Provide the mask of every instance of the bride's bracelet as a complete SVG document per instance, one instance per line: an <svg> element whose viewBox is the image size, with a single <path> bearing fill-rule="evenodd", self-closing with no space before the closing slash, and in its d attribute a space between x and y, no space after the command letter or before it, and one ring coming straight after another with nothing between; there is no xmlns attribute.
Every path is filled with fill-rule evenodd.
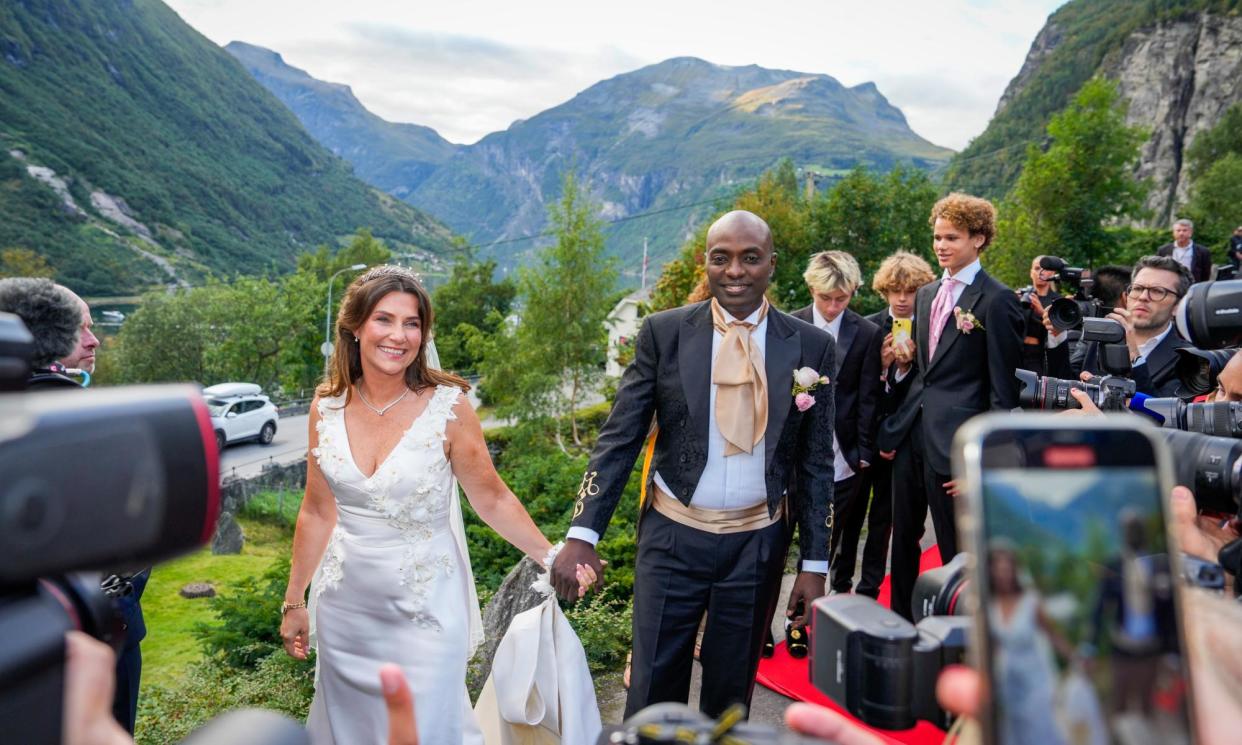
<svg viewBox="0 0 1242 745"><path fill-rule="evenodd" d="M564 547L564 542L558 542L550 547L542 562L545 569L550 570L556 557Z"/></svg>

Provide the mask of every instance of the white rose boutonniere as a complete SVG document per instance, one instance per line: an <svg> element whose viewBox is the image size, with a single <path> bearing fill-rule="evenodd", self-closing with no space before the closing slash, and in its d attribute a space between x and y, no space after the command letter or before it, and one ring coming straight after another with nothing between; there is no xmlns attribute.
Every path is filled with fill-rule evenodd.
<svg viewBox="0 0 1242 745"><path fill-rule="evenodd" d="M982 323L969 311L964 311L960 308L954 308L955 323L958 330L964 334L968 334L977 329L986 331Z"/></svg>

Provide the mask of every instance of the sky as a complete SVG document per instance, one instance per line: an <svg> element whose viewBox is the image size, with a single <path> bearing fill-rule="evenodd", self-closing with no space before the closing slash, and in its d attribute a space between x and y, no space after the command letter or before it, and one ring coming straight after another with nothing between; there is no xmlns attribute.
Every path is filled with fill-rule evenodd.
<svg viewBox="0 0 1242 745"><path fill-rule="evenodd" d="M555 0L456 0L434 3L411 0L165 0L192 26L219 45L236 39L278 51L288 63L322 80L347 84L366 107L386 120L428 125L453 142L467 144L563 102L598 81L676 56L695 56L721 65L749 65L829 75L850 86L870 81L905 114L913 130L933 143L959 150L985 128L1008 81L1017 74L1034 37L1061 0L852 0L770 0L760 3L725 0L631 0L609 3Z"/></svg>

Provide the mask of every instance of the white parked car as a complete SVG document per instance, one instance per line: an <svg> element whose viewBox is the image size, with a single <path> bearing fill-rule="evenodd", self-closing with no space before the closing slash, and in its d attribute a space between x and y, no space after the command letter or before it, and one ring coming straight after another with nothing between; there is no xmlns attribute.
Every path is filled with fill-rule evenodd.
<svg viewBox="0 0 1242 745"><path fill-rule="evenodd" d="M226 445L241 441L254 439L264 445L271 444L277 430L278 408L272 403L257 384L241 383L223 383L206 388L203 392L209 410L218 447L221 451Z"/></svg>

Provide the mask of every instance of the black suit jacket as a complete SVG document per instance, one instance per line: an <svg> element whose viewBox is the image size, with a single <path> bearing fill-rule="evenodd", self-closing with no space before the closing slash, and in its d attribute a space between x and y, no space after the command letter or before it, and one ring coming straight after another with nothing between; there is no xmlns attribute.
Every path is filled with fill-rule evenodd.
<svg viewBox="0 0 1242 745"><path fill-rule="evenodd" d="M1169 397L1176 396L1181 386L1177 375L1176 366L1179 357L1175 349L1194 346L1180 337L1174 326L1162 341L1147 356L1144 363L1133 368L1129 376L1135 383L1136 391L1154 397ZM1095 375L1105 374L1100 367L1098 342L1080 343L1082 349L1081 366L1077 372L1085 371Z"/></svg>
<svg viewBox="0 0 1242 745"><path fill-rule="evenodd" d="M1203 282L1209 279L1213 268L1210 250L1206 247L1191 240L1192 252L1192 263L1191 272L1194 282ZM1158 248L1158 255L1164 257L1171 257L1174 249L1174 243L1170 242Z"/></svg>
<svg viewBox="0 0 1242 745"><path fill-rule="evenodd" d="M1021 361L1024 325L1020 304L1012 290L980 269L971 285L964 289L955 307L973 314L982 326L969 333L960 333L952 313L948 318L933 358L928 359L930 308L942 282L938 280L920 288L916 297L917 374L907 375L897 387L906 389L900 411L884 427L901 432L912 426L921 426L927 450L923 456L938 474L950 474L949 452L956 430L971 417L990 410L1008 411L1018 406L1018 384L1015 372Z"/></svg>
<svg viewBox="0 0 1242 745"><path fill-rule="evenodd" d="M861 460L873 465L876 461L875 439L877 422L877 409L882 389L880 378L880 346L883 336L878 326L847 307L843 313L839 337L836 341L835 404L835 433L844 458L854 472L859 472ZM809 305L790 315L814 325L813 306Z"/></svg>
<svg viewBox="0 0 1242 745"><path fill-rule="evenodd" d="M644 320L636 339L635 358L623 374L610 415L601 430L577 496L572 525L589 528L603 535L632 471L654 415L659 426L650 474L659 473L676 498L688 505L707 461L713 327L709 301L652 314ZM826 522L833 491L833 450L835 344L828 333L772 308L767 315L765 354L769 409L765 442L766 482L769 511L774 513L786 495L795 476L804 485L788 507L800 528L802 558L809 560L828 560L829 533ZM815 404L804 413L796 409L792 392L794 371L806 365L830 377L830 383L813 390Z"/></svg>

